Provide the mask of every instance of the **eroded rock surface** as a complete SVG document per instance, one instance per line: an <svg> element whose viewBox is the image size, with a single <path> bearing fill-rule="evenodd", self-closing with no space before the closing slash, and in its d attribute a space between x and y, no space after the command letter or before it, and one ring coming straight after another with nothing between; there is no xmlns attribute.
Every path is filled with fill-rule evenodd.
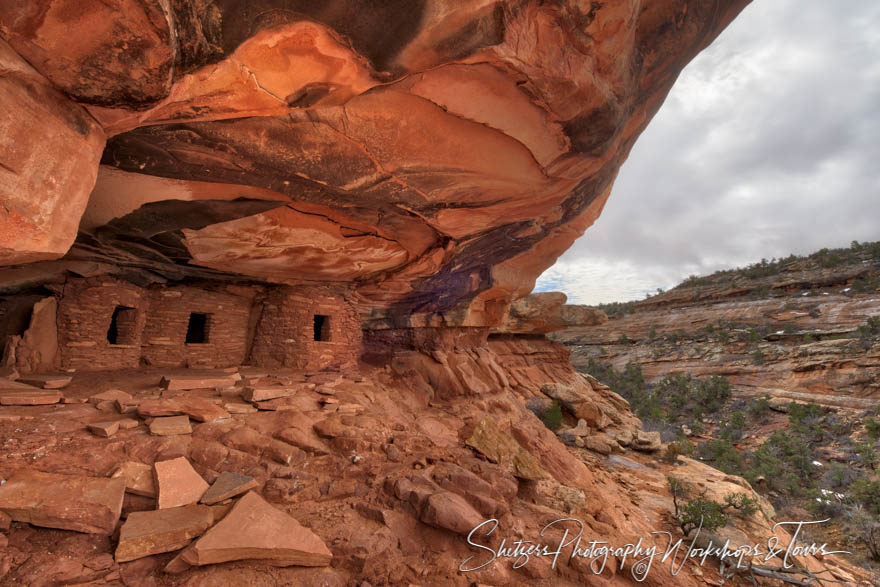
<svg viewBox="0 0 880 587"><path fill-rule="evenodd" d="M620 164L689 59L710 42L743 7L748 0L625 2L444 1L382 3L336 0L330 3L262 1L256 3L128 0L109 4L98 0L12 1L0 8L1 57L14 74L2 77L10 129L0 160L7 196L0 260L5 265L61 257L80 234L63 263L3 272L6 283L17 284L71 270L126 275L144 283L185 277L243 279L281 283L354 282L372 324L379 327L438 324L499 326L507 303L531 290L535 278L598 217ZM110 137L98 168L96 163L106 135Z"/></svg>

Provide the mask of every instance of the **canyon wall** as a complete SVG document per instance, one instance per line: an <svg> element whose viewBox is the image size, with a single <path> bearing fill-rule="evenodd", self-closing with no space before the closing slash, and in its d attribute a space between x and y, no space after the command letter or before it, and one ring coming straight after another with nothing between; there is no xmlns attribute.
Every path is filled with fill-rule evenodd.
<svg viewBox="0 0 880 587"><path fill-rule="evenodd" d="M576 368L587 370L590 359L622 369L629 361L640 365L647 379L655 381L671 372L726 376L740 392L854 407L873 407L880 396L880 274L880 259L865 258L833 269L799 269L796 264L776 275L755 279L735 278L736 284L686 284L630 305L602 324L587 328L575 327L549 335L570 347Z"/></svg>

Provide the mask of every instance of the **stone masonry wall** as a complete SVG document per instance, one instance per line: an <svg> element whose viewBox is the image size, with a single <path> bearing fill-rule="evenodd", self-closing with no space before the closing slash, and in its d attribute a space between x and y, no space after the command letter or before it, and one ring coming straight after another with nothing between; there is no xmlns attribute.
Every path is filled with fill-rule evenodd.
<svg viewBox="0 0 880 587"><path fill-rule="evenodd" d="M343 368L356 364L361 351L362 335L360 320L357 312L347 299L347 292L341 288L314 286L298 286L274 289L268 292L259 309L260 314L255 333L250 362L258 366L271 367L283 366L312 371L334 368ZM320 340L316 340L315 315L327 317Z"/></svg>
<svg viewBox="0 0 880 587"><path fill-rule="evenodd" d="M247 331L253 296L206 290L185 286L151 289L149 313L143 337L142 355L147 365L167 367L223 367L244 364L247 353ZM205 342L186 342L190 318L193 313L206 315Z"/></svg>
<svg viewBox="0 0 880 587"><path fill-rule="evenodd" d="M110 278L94 278L68 281L64 286L58 308L58 335L62 367L92 370L120 368L131 368L139 366L141 354L141 338L144 328L148 303L147 292L140 287ZM107 337L116 307L131 309L134 317L129 327L118 340L119 344L111 344Z"/></svg>

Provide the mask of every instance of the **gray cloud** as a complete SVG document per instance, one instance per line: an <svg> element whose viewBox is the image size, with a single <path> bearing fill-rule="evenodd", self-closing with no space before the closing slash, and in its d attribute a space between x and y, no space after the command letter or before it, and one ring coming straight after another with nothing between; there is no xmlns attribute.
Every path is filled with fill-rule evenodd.
<svg viewBox="0 0 880 587"><path fill-rule="evenodd" d="M659 287L670 287L691 273L702 273L768 258L880 238L880 1L862 0L843 3L766 0L750 4L722 35L685 69L662 108L638 142L623 167L606 208L596 224L539 279L537 290L562 289L572 302L593 303L639 298Z"/></svg>

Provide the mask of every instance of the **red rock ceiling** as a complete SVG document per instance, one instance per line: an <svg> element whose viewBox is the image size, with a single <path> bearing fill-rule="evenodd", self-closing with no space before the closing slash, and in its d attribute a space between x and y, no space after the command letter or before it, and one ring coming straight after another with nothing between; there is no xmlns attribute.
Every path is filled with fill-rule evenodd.
<svg viewBox="0 0 880 587"><path fill-rule="evenodd" d="M686 63L728 24L748 0L489 1L431 0L0 0L0 97L0 193L5 201L0 220L0 265L40 262L44 276L69 270L111 271L144 281L206 277L292 283L311 281L356 283L371 325L496 325L509 301L530 291L536 278L598 217L620 165ZM21 268L0 271L0 281L20 281Z"/></svg>

